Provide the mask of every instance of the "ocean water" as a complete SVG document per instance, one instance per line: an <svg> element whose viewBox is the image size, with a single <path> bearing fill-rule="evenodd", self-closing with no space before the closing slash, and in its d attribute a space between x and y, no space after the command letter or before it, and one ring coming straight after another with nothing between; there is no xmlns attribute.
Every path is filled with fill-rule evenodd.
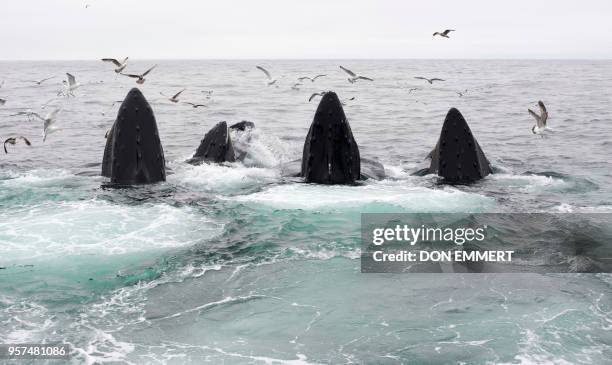
<svg viewBox="0 0 612 365"><path fill-rule="evenodd" d="M612 359L612 276L603 274L361 274L360 270L360 212L611 212L612 61L479 61L475 60L369 61L295 61L133 61L126 72L142 72L155 62L159 64L141 88L155 111L168 167L166 183L123 189L108 188L99 174L105 139L118 108L110 104L123 98L135 82L114 74L110 65L97 61L51 62L0 62L0 97L8 100L0 109L0 138L23 134L33 142L31 148L19 143L0 159L0 343L69 342L75 349L71 363L236 364L442 364L605 364ZM363 156L380 158L389 178L353 186L320 186L282 177L280 164L300 157L303 142L317 105L307 101L311 93L334 89L346 103L345 111ZM412 177L434 145L449 107L459 108L498 172L471 186L442 186L432 176ZM192 166L185 164L206 131L220 120L255 122L249 158L241 164ZM62 128L41 143L42 122L10 115L29 108L44 115L41 105L55 98L65 71L74 74L83 85L73 97L50 102L63 107L56 126ZM540 98L547 104L552 131L543 138L531 134L532 118L526 113ZM207 102L208 109L168 102L160 93L173 94L184 88L183 101ZM348 83L338 64L375 79L371 82ZM276 87L267 87L255 65L265 65L279 80ZM296 77L321 73L328 76L291 90ZM422 76L447 79L431 86L412 77ZM40 87L27 81L56 75ZM202 90L214 90L212 99L206 100Z"/></svg>

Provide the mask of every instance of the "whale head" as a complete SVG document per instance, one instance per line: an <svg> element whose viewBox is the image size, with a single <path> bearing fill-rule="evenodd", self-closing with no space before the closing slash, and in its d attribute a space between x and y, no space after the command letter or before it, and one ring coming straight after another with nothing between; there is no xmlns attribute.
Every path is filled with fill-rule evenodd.
<svg viewBox="0 0 612 365"><path fill-rule="evenodd" d="M206 133L195 153L191 159L186 162L194 164L205 162L214 162L218 163L223 162L235 162L235 153L226 121L223 121L218 123L210 130Z"/></svg>
<svg viewBox="0 0 612 365"><path fill-rule="evenodd" d="M325 184L351 184L360 178L360 158L359 149L355 140L338 96L333 92L327 92L323 96L319 104L305 141L303 151L301 173L306 182Z"/></svg>
<svg viewBox="0 0 612 365"><path fill-rule="evenodd" d="M490 164L472 133L466 121L460 112L455 108L451 108L447 114L444 122L438 142L431 154L431 164L429 170L430 173L435 173L444 178L444 182L455 183L469 183L480 179L491 173Z"/></svg>
<svg viewBox="0 0 612 365"><path fill-rule="evenodd" d="M108 135L102 165L102 175L110 178L112 183L123 184L139 184L159 182L166 179L164 155L154 114L152 109L145 97L139 89L133 88L129 92L121 105L116 119Z"/></svg>

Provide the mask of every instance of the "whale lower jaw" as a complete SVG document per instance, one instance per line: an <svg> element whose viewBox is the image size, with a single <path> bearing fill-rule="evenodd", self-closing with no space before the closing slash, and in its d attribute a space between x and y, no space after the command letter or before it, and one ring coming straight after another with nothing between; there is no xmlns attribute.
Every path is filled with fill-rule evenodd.
<svg viewBox="0 0 612 365"><path fill-rule="evenodd" d="M324 184L352 184L361 178L361 166L359 149L355 141L338 96L332 92L328 92L323 95L316 112L315 116L305 140L302 157L301 174L306 182Z"/></svg>
<svg viewBox="0 0 612 365"><path fill-rule="evenodd" d="M489 162L462 115L457 109L453 108L449 110L445 119L439 139L434 150L430 153L431 161L430 167L426 169L426 173L436 174L443 178L445 183L468 183L480 180L491 173L491 167Z"/></svg>
<svg viewBox="0 0 612 365"><path fill-rule="evenodd" d="M107 137L103 158L101 175L110 178L111 183L122 184L144 184L165 181L166 177L164 155L155 118L152 109L140 90L133 88L127 95L119 109L117 117Z"/></svg>

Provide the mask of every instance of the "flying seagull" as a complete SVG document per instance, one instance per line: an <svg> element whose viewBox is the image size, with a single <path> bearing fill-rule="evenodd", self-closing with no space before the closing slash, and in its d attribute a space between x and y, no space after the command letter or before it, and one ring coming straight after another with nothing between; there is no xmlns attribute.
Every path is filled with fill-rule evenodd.
<svg viewBox="0 0 612 365"><path fill-rule="evenodd" d="M447 35L451 32L456 30L448 29L447 29L442 32L437 32L433 33L433 35L434 37L438 35L438 36L446 38L451 38Z"/></svg>
<svg viewBox="0 0 612 365"><path fill-rule="evenodd" d="M137 79L136 83L139 84L144 84L145 80L146 82L145 76L147 76L152 70L156 68L157 64L155 65L146 71L142 74L138 75L139 74L128 74L120 73L120 74L128 77Z"/></svg>
<svg viewBox="0 0 612 365"><path fill-rule="evenodd" d="M24 142L27 146L31 146L31 145L30 141L26 138L22 136L18 136L20 137L11 137L5 140L4 143L4 148L5 154L8 154L7 147L7 143L13 145L15 145L19 139L23 140Z"/></svg>
<svg viewBox="0 0 612 365"><path fill-rule="evenodd" d="M186 104L190 105L194 108L204 107L208 108L208 106L204 104L198 104L190 102L184 102L184 104Z"/></svg>
<svg viewBox="0 0 612 365"><path fill-rule="evenodd" d="M529 114L534 117L536 121L536 125L532 126L532 134L540 134L544 132L547 128L547 124L548 114L546 107L542 101L538 101L538 105L540 109L540 115L536 114L535 112L530 109L528 109Z"/></svg>
<svg viewBox="0 0 612 365"><path fill-rule="evenodd" d="M424 80L428 82L429 84L433 84L434 81L445 81L444 79L436 78L429 79L421 76L413 77L416 79Z"/></svg>
<svg viewBox="0 0 612 365"><path fill-rule="evenodd" d="M299 81L310 80L312 82L313 82L318 78L327 76L324 74L320 74L313 77L312 78L307 76L299 77L298 79Z"/></svg>
<svg viewBox="0 0 612 365"><path fill-rule="evenodd" d="M413 92L414 91L420 90L417 88L409 88L408 91L409 94Z"/></svg>
<svg viewBox="0 0 612 365"><path fill-rule="evenodd" d="M42 134L43 138L43 143L46 139L47 135L57 130L53 124L55 123L57 115L61 110L61 107L56 108L50 112L43 118L37 113L32 112L31 115L37 117L43 121L43 130Z"/></svg>
<svg viewBox="0 0 612 365"><path fill-rule="evenodd" d="M28 111L21 111L14 114L9 115L9 117L20 116L26 116L28 120L29 121L30 121L32 116L37 113L35 113L30 110L26 110Z"/></svg>
<svg viewBox="0 0 612 365"><path fill-rule="evenodd" d="M202 90L201 92L206 95L206 99L210 99L211 98L214 91L215 90Z"/></svg>
<svg viewBox="0 0 612 365"><path fill-rule="evenodd" d="M267 76L268 80L267 85L270 86L276 83L278 81L275 79L273 79L271 75L267 70L260 66L256 66L256 68L260 70Z"/></svg>
<svg viewBox="0 0 612 365"><path fill-rule="evenodd" d="M6 104L6 99L4 99L0 98L0 106L2 106Z"/></svg>
<svg viewBox="0 0 612 365"><path fill-rule="evenodd" d="M327 93L325 92L320 92L318 93L314 93L309 97L308 101L310 102L317 96L321 96L321 97L325 95Z"/></svg>
<svg viewBox="0 0 612 365"><path fill-rule="evenodd" d="M457 93L459 97L463 97L468 91L466 88L464 91L455 92Z"/></svg>
<svg viewBox="0 0 612 365"><path fill-rule="evenodd" d="M367 77L356 75L355 73L348 69L340 65L339 67L351 77L347 78L350 83L354 83L358 80L360 80L375 81L372 79Z"/></svg>
<svg viewBox="0 0 612 365"><path fill-rule="evenodd" d="M115 73L121 73L127 66L128 61L128 57L127 57L122 61L121 62L116 59L110 58L106 58L100 59L105 62L110 62L112 63L117 67L114 69Z"/></svg>
<svg viewBox="0 0 612 365"><path fill-rule="evenodd" d="M300 90L300 88L298 87L302 86L302 83L298 82L294 83L294 85L292 85L291 89L294 90Z"/></svg>
<svg viewBox="0 0 612 365"><path fill-rule="evenodd" d="M174 103L178 103L179 101L178 97L187 89L183 89L171 97L169 97L166 95L160 92L161 95L167 97L169 101L173 102Z"/></svg>
<svg viewBox="0 0 612 365"><path fill-rule="evenodd" d="M48 77L41 80L36 80L30 81L36 84L38 86L39 86L46 81L47 81L54 78L56 76L50 76L52 77Z"/></svg>
<svg viewBox="0 0 612 365"><path fill-rule="evenodd" d="M63 84L65 88L65 89L62 93L62 91L58 92L58 95L71 96L75 97L74 96L74 91L79 88L81 84L77 82L75 77L71 74L70 73L66 73L67 77L67 81L63 79Z"/></svg>

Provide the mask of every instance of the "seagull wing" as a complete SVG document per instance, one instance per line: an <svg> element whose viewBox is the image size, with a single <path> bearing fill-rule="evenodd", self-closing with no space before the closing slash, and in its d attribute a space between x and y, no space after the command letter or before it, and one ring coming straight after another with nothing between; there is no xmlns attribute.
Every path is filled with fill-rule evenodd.
<svg viewBox="0 0 612 365"><path fill-rule="evenodd" d="M121 65L121 64L117 59L109 58L104 58L100 60L103 60L101 61L107 62L111 62L118 67L122 66Z"/></svg>
<svg viewBox="0 0 612 365"><path fill-rule="evenodd" d="M542 122L543 126L545 127L547 123L548 115L547 109L542 101L539 101L538 104L540 109Z"/></svg>
<svg viewBox="0 0 612 365"><path fill-rule="evenodd" d="M157 67L157 64L153 66L142 74L141 76L143 77L150 73L151 71Z"/></svg>
<svg viewBox="0 0 612 365"><path fill-rule="evenodd" d="M365 80L370 81L374 81L373 79L366 77L362 76L358 76L357 79Z"/></svg>
<svg viewBox="0 0 612 365"><path fill-rule="evenodd" d="M446 35L447 35L451 32L456 30L448 29L447 29L441 34Z"/></svg>
<svg viewBox="0 0 612 365"><path fill-rule="evenodd" d="M309 77L305 76L306 77L299 77L298 80L301 81L305 80L307 79L313 81L311 80L314 80Z"/></svg>
<svg viewBox="0 0 612 365"><path fill-rule="evenodd" d="M36 112L32 112L28 114L31 116L33 116L43 121L45 120L44 118L37 113ZM26 111L25 113L27 113ZM25 115L24 113L23 115Z"/></svg>
<svg viewBox="0 0 612 365"><path fill-rule="evenodd" d="M44 122L51 121L56 118L57 114L60 112L61 108L57 108L55 109L54 109L50 112L48 114L44 120L46 121Z"/></svg>
<svg viewBox="0 0 612 365"><path fill-rule="evenodd" d="M126 76L131 78L135 78L140 79L141 77L141 75L130 74L120 73L121 75Z"/></svg>
<svg viewBox="0 0 612 365"><path fill-rule="evenodd" d="M68 77L68 81L70 86L74 86L76 84L76 80L75 77L71 74L70 73L66 73L67 77Z"/></svg>
<svg viewBox="0 0 612 365"><path fill-rule="evenodd" d="M320 93L313 93L310 97L308 101L310 102L315 98L313 97L319 96L322 94Z"/></svg>
<svg viewBox="0 0 612 365"><path fill-rule="evenodd" d="M43 79L38 82L41 83L42 83L49 80L54 78L54 76L50 76L52 77L48 77Z"/></svg>
<svg viewBox="0 0 612 365"><path fill-rule="evenodd" d="M413 78L416 78L414 79L424 80L428 81L428 79L424 77L418 76Z"/></svg>
<svg viewBox="0 0 612 365"><path fill-rule="evenodd" d="M267 70L260 66L256 66L256 68L262 71L267 77L267 78L271 80L272 79L271 75Z"/></svg>
<svg viewBox="0 0 612 365"><path fill-rule="evenodd" d="M432 84L434 81L445 81L444 79L436 78L431 78L433 79L429 80Z"/></svg>
<svg viewBox="0 0 612 365"><path fill-rule="evenodd" d="M8 149L7 151L6 144L8 143L13 144L15 143L15 139L12 137L9 138L4 141L4 148L5 154L8 154Z"/></svg>
<svg viewBox="0 0 612 365"><path fill-rule="evenodd" d="M311 79L313 80L311 81L314 81L318 78L322 77L326 77L328 75L322 74L318 75L317 75Z"/></svg>
<svg viewBox="0 0 612 365"><path fill-rule="evenodd" d="M179 95L187 89L184 89L180 91L173 96L172 99L175 99L179 96L181 96Z"/></svg>
<svg viewBox="0 0 612 365"><path fill-rule="evenodd" d="M541 127L542 123L541 121L541 117L534 112L530 109L528 109L529 114L533 117L535 118L537 126L540 127Z"/></svg>
<svg viewBox="0 0 612 365"><path fill-rule="evenodd" d="M31 146L31 142L25 137L21 136L18 138L22 139L27 146Z"/></svg>
<svg viewBox="0 0 612 365"><path fill-rule="evenodd" d="M356 77L356 74L350 70L340 65L339 67L345 72L349 75L353 77Z"/></svg>

